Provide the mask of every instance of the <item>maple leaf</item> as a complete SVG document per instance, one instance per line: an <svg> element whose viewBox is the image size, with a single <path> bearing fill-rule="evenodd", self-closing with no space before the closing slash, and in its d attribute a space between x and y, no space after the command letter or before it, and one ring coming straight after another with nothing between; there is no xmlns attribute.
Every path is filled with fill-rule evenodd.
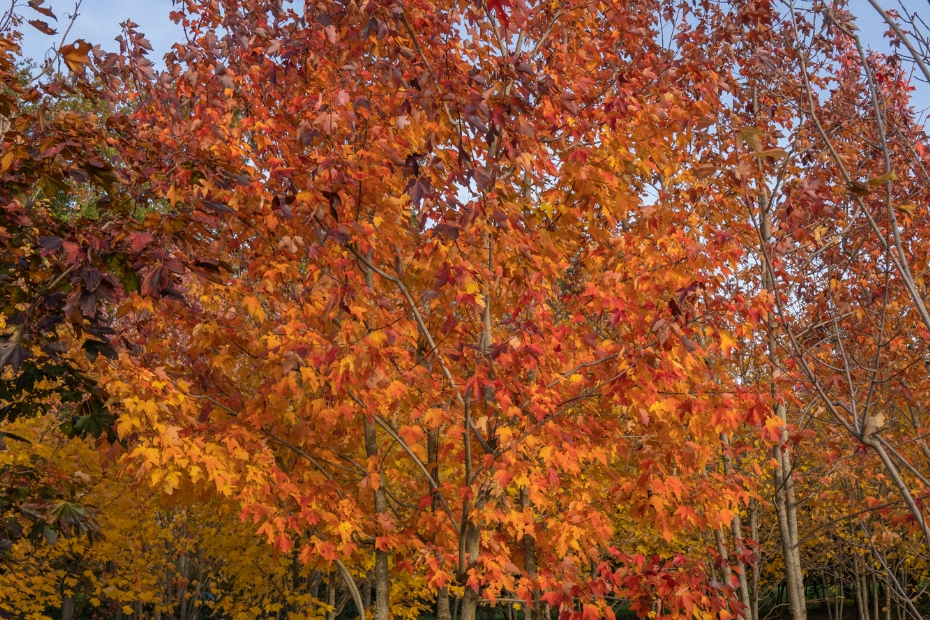
<svg viewBox="0 0 930 620"><path fill-rule="evenodd" d="M506 9L508 8L512 8L512 4L510 0L487 0L487 8L497 14L498 18L501 22L505 29L509 28L509 18Z"/></svg>
<svg viewBox="0 0 930 620"><path fill-rule="evenodd" d="M57 21L57 18L52 10L47 7L41 6L44 4L44 0L30 0L26 3L29 7L38 12Z"/></svg>
<svg viewBox="0 0 930 620"><path fill-rule="evenodd" d="M90 63L89 53L92 48L90 44L82 40L77 40L69 45L62 46L59 51L62 57L71 71L78 73L83 72L85 66Z"/></svg>
<svg viewBox="0 0 930 620"><path fill-rule="evenodd" d="M28 23L38 30L44 34L49 35L53 35L57 34L57 31L50 27L48 23L42 20L28 20Z"/></svg>
<svg viewBox="0 0 930 620"><path fill-rule="evenodd" d="M13 335L0 336L0 370L6 366L11 366L14 372L18 372L23 362L33 357L33 353L20 344L18 339Z"/></svg>

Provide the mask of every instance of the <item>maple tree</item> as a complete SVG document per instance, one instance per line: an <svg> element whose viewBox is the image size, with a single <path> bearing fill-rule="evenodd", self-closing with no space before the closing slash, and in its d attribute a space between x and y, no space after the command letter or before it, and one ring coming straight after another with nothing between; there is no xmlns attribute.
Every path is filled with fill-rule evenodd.
<svg viewBox="0 0 930 620"><path fill-rule="evenodd" d="M862 620L921 615L930 531L923 515L930 455L922 430L926 388L926 136L912 108L904 58L867 52L842 4L617 2L348 2L190 1L171 14L186 34L155 70L146 38L128 21L116 52L64 40L38 79L24 78L16 63L19 15L11 8L3 29L2 157L3 323L0 431L10 441L3 461L5 582L31 586L0 601L2 612L40 618L50 606L73 618L76 592L98 611L142 617L415 617L472 620L503 605L507 617L614 618L620 609L653 618L761 618L765 608L802 620L816 600L839 619L848 598ZM929 82L918 20L874 7Z"/></svg>

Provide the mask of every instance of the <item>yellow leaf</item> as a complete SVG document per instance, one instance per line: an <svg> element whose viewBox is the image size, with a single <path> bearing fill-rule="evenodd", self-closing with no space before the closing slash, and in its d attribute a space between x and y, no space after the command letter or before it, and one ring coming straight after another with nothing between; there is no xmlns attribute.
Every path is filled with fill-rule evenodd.
<svg viewBox="0 0 930 620"><path fill-rule="evenodd" d="M180 199L178 189L172 185L166 193L166 198L168 199L170 206L174 206Z"/></svg>
<svg viewBox="0 0 930 620"><path fill-rule="evenodd" d="M783 149L779 148L774 148L776 149L771 149L753 152L753 156L761 158L770 157L775 159L787 157L788 153Z"/></svg>
<svg viewBox="0 0 930 620"><path fill-rule="evenodd" d="M890 181L894 181L898 180L898 177L894 171L892 170L878 177L869 180L869 185L876 187Z"/></svg>
<svg viewBox="0 0 930 620"><path fill-rule="evenodd" d="M71 44L60 47L61 56L65 61L71 71L78 73L82 73L85 65L91 63L88 54L92 48L90 44L80 39Z"/></svg>
<svg viewBox="0 0 930 620"><path fill-rule="evenodd" d="M720 345L724 358L729 358L733 349L736 348L736 342L732 335L724 331L719 331L720 341Z"/></svg>
<svg viewBox="0 0 930 620"><path fill-rule="evenodd" d="M254 296L247 296L242 301L243 307L245 307L249 314L260 321L265 321L266 315L261 306L261 302Z"/></svg>

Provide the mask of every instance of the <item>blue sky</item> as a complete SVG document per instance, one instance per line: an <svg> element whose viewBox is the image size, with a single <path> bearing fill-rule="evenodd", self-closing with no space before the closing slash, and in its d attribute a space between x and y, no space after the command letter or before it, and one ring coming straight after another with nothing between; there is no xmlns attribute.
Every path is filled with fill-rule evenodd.
<svg viewBox="0 0 930 620"><path fill-rule="evenodd" d="M120 23L127 19L131 19L140 25L139 30L145 34L155 50L149 57L158 65L172 43L182 38L181 29L170 21L168 15L173 8L174 0L83 0L77 21L68 36L69 42L81 38L110 50L116 49L115 37L120 33ZM857 23L864 42L875 49L885 51L890 50L882 34L887 28L879 15L872 9L867 0L850 0L850 9L858 18ZM25 24L23 47L26 56L36 59L43 58L51 45L60 41L60 36L45 35ZM67 23L67 14L73 13L75 0L45 0L45 6L51 7L58 17L57 25L62 29ZM918 108L930 108L930 86L916 83L915 103ZM930 8L924 0L904 0L903 5L912 11L918 11L926 15L930 24ZM887 9L898 8L897 0L879 0ZM25 6L22 11L30 18L44 18ZM57 23L48 20L54 28Z"/></svg>
<svg viewBox="0 0 930 620"><path fill-rule="evenodd" d="M118 49L114 38L120 34L120 23L129 19L140 25L139 30L144 33L155 49L150 58L157 64L173 43L183 37L181 29L169 19L169 14L173 9L173 0L83 0L75 23L68 36L68 42L78 39L84 39L93 44L100 44L104 49L113 50ZM23 45L25 55L34 59L42 59L51 45L59 43L61 34L53 36L45 35L28 25L23 25L24 38ZM69 21L66 16L73 13L76 0L45 0L44 6L51 8L58 18L57 22L38 14L27 7L22 8L23 15L30 19L36 18L44 20L61 33Z"/></svg>

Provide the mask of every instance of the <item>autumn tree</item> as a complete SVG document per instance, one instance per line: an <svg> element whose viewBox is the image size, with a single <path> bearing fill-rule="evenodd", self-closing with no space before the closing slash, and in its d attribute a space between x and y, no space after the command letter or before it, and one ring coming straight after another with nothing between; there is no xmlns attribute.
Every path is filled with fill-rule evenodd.
<svg viewBox="0 0 930 620"><path fill-rule="evenodd" d="M924 516L929 452L922 432L926 375L926 137L911 107L905 57L869 53L856 34L854 17L840 4L665 2L318 2L188 1L171 14L187 33L155 71L146 38L129 22L113 54L80 42L57 50L69 73L35 86L17 81L14 36L6 45L9 128L2 160L9 305L5 312L4 403L82 429L73 403L92 410L98 434L120 439L123 478L100 484L100 493L130 486L141 504L131 508L171 550L145 547L148 576L132 560L119 569L147 586L133 589L103 569L89 571L136 613L193 613L168 573L190 573L192 558L230 593L216 613L314 617L351 609L384 620L432 609L438 618L475 619L481 605L519 604L536 620L556 610L568 618L613 617L620 601L642 617L760 617L765 606L802 620L813 597L839 619L848 594L863 620L895 606L917 619L929 534ZM926 73L918 23L874 7L919 70ZM259 590L228 542L254 531L269 545L248 548L276 591ZM135 533L111 517L114 538L130 541Z"/></svg>

